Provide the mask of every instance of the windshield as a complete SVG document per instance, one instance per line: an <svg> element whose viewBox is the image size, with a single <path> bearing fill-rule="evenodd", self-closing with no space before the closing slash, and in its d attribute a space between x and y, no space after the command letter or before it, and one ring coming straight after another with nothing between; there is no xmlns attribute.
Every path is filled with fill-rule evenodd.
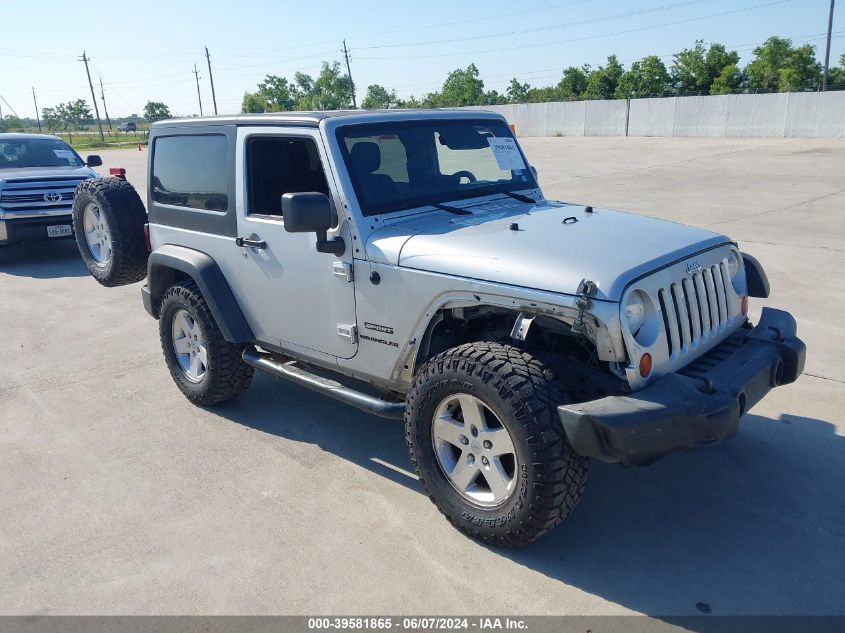
<svg viewBox="0 0 845 633"><path fill-rule="evenodd" d="M519 190L537 187L536 182L508 126L501 120L454 120L401 121L341 127L336 134L364 216L493 193Z"/></svg>
<svg viewBox="0 0 845 633"><path fill-rule="evenodd" d="M81 158L65 142L52 138L13 138L11 139L0 139L0 169L42 167L80 167L84 164Z"/></svg>

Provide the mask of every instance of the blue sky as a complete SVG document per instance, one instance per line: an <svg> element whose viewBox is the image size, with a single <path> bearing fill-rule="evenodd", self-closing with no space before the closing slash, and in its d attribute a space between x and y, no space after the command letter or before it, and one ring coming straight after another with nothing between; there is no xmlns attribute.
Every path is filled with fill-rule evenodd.
<svg viewBox="0 0 845 633"><path fill-rule="evenodd" d="M669 65L671 54L700 40L723 43L739 51L745 64L754 46L774 34L817 45L817 58L823 59L829 0L548 0L518 3L495 0L472 2L433 0L412 3L326 0L316 3L245 0L240 2L152 0L137 3L43 0L35 4L31 1L5 0L2 4L3 26L0 38L0 94L20 116L33 116L32 85L38 94L39 108L78 98L90 99L83 63L76 61L84 48L92 60L92 80L103 79L109 112L113 117L141 112L146 99L165 101L175 114L189 115L199 113L192 65L199 67L204 112L212 111L203 46L211 51L219 112L239 112L243 92L252 89L268 73L291 77L296 70L317 74L321 60L342 61L341 49L344 36L351 51L352 72L360 100L368 84L379 83L396 89L400 96L419 95L438 89L448 72L475 62L488 89L504 90L513 75L533 85L555 84L565 66L587 64L599 65L613 52L627 65L648 54L658 54ZM839 1L834 18L832 64L845 50L845 0ZM5 115L10 109L0 100Z"/></svg>

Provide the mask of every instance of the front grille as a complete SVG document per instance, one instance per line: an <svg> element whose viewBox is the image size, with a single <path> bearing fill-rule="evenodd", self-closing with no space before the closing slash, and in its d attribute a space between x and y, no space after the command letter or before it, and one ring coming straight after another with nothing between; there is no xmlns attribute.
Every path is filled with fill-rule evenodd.
<svg viewBox="0 0 845 633"><path fill-rule="evenodd" d="M67 208L71 206L74 197L76 186L85 179L79 178L46 178L35 180L25 180L21 179L6 181L13 186L0 191L0 206L9 211L38 211ZM59 196L54 201L48 198Z"/></svg>
<svg viewBox="0 0 845 633"><path fill-rule="evenodd" d="M730 320L727 293L727 286L730 282L725 262L722 261L692 274L659 290L658 296L665 328L668 333L667 341L669 356L686 355L725 330Z"/></svg>

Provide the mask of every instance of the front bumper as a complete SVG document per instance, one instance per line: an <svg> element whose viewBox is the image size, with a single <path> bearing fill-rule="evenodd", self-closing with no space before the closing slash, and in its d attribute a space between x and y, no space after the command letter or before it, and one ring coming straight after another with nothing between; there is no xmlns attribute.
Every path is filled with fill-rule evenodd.
<svg viewBox="0 0 845 633"><path fill-rule="evenodd" d="M795 381L803 370L806 353L805 344L796 337L797 323L789 313L764 307L759 323L752 329L742 328L718 346L677 373L664 376L639 391L621 396L611 396L590 402L559 406L558 412L570 444L581 455L629 465L645 463L672 452L693 449L737 434L740 417L765 396L772 388Z"/></svg>
<svg viewBox="0 0 845 633"><path fill-rule="evenodd" d="M0 245L9 245L21 242L26 242L46 240L69 239L73 237L73 223L72 216L69 212L67 215L57 215L9 219L10 218L0 219ZM59 237L50 237L47 230L47 226L68 226L71 230L70 235Z"/></svg>

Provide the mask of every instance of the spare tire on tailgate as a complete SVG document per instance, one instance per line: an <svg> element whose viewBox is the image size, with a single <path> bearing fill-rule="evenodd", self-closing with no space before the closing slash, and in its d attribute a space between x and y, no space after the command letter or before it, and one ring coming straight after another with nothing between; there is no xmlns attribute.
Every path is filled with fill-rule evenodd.
<svg viewBox="0 0 845 633"><path fill-rule="evenodd" d="M140 281L146 277L148 253L145 245L144 225L147 221L146 209L134 188L125 180L114 177L104 177L85 181L77 186L73 206L73 224L76 241L83 260L89 272L101 284L108 287L124 285Z"/></svg>

